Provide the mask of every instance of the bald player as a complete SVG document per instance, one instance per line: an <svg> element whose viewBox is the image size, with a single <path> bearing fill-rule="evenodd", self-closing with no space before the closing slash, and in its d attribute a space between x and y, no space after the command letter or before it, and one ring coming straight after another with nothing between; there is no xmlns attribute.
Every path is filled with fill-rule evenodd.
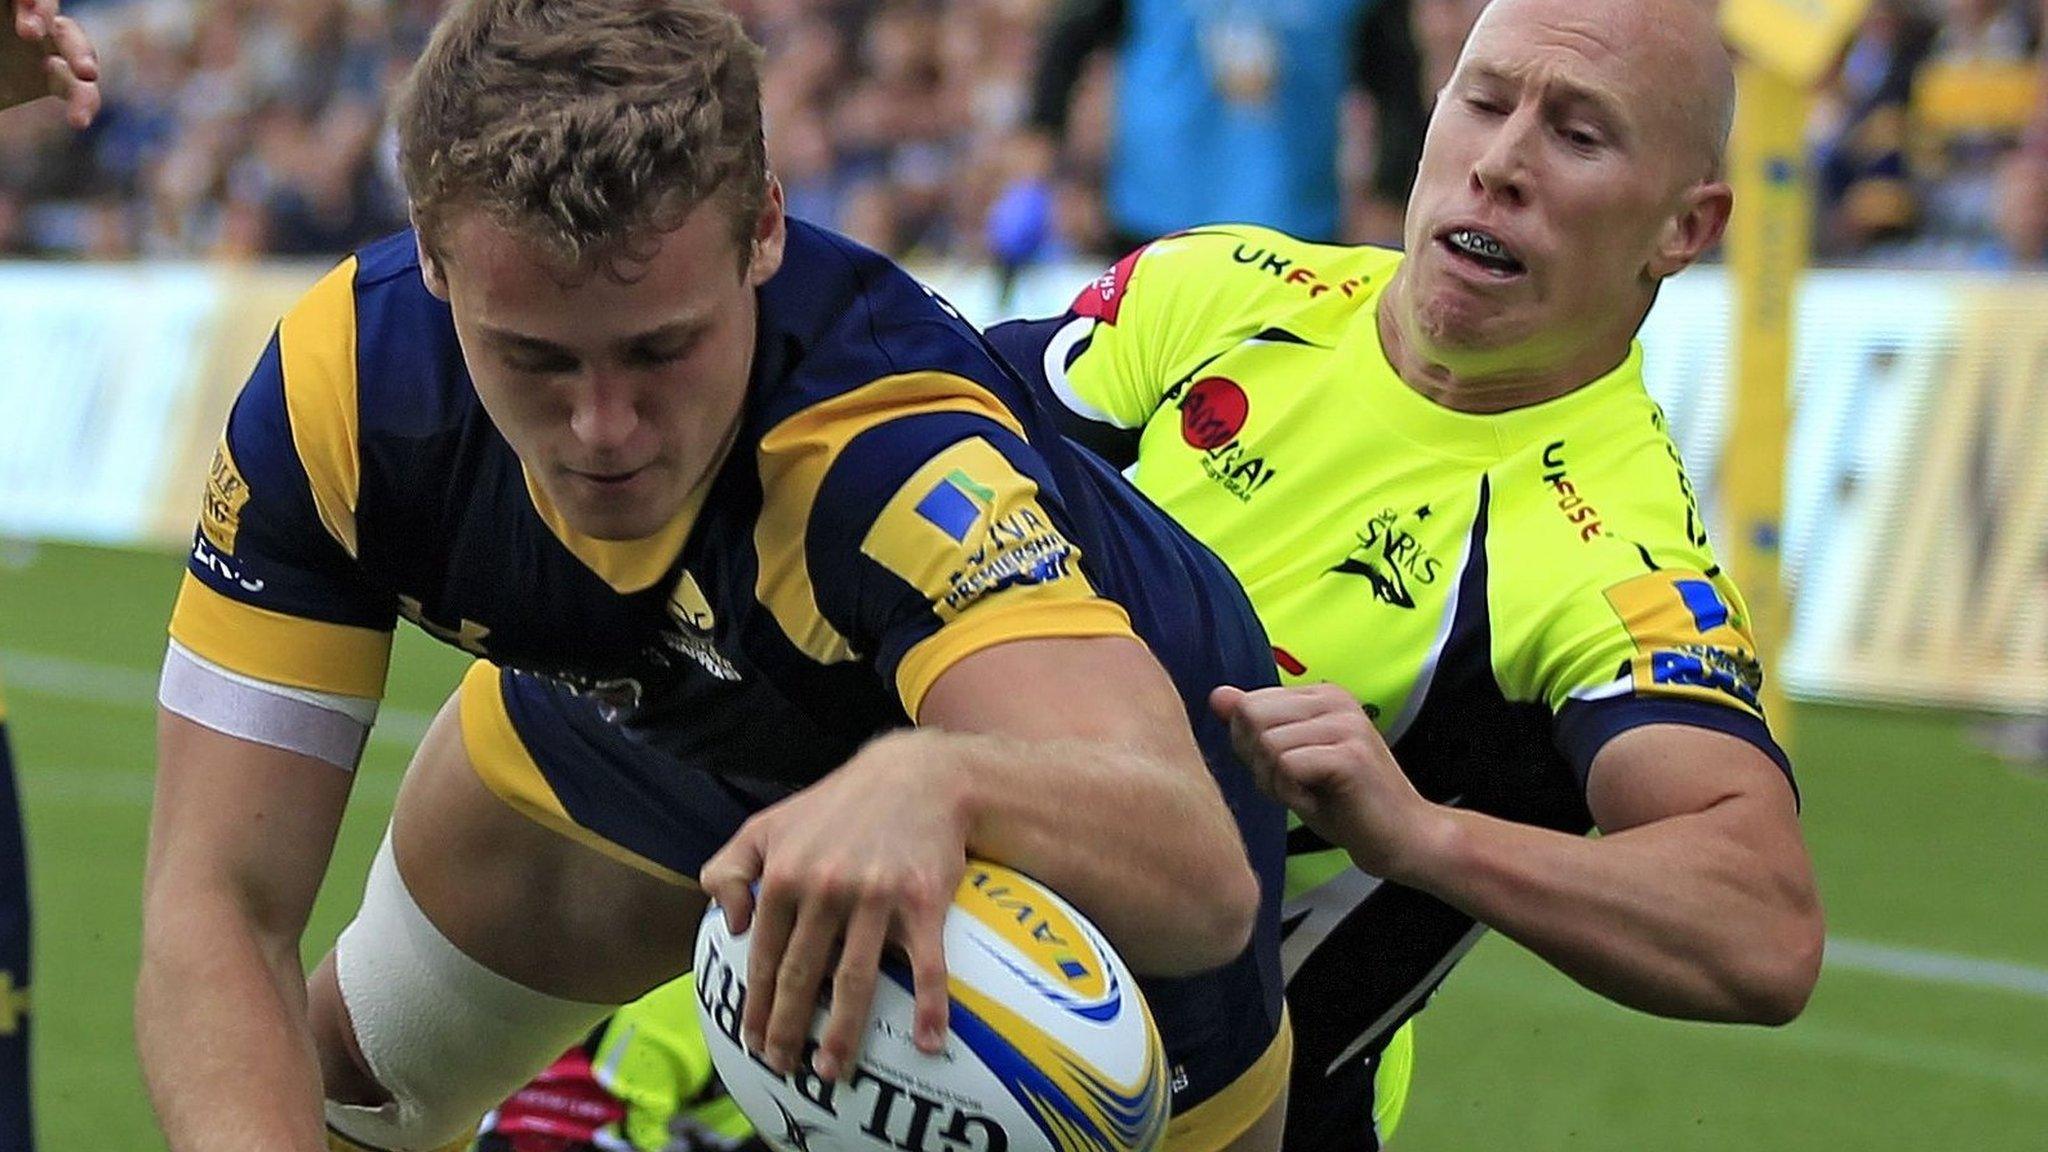
<svg viewBox="0 0 2048 1152"><path fill-rule="evenodd" d="M1789 769L1758 704L1762 673L1740 592L1717 563L1683 466L1643 385L1635 336L1663 281L1698 260L1722 236L1732 200L1721 170L1733 99L1731 71L1708 7L1679 0L1499 0L1483 14L1434 110L1406 220L1405 252L1315 245L1252 226L1203 227L1141 248L1088 288L1063 318L1001 326L991 338L1060 397L1081 434L1132 471L1140 488L1220 554L1244 584L1275 645L1283 686L1215 692L1211 702L1266 788L1294 809L1283 954L1297 1039L1286 1136L1287 1152L1353 1152L1378 1146L1405 1090L1404 1025L1487 927L1501 930L1592 990L1637 1010L1692 1019L1777 1023L1800 1012L1817 978L1824 930Z"/></svg>

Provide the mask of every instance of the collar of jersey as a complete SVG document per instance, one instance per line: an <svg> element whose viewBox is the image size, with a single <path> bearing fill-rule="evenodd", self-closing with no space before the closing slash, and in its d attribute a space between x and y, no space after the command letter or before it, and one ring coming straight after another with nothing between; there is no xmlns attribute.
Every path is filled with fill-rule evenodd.
<svg viewBox="0 0 2048 1152"><path fill-rule="evenodd" d="M1614 410L1613 396L1643 393L1642 352L1639 342L1632 342L1626 359L1607 373L1566 394L1544 402L1499 413L1478 414L1458 411L1439 404L1407 385L1392 368L1378 337L1377 309L1386 296L1382 292L1372 308L1359 311L1355 338L1371 342L1365 376L1369 413L1418 446L1442 455L1488 462L1506 458L1539 438L1555 436L1560 428L1577 425Z"/></svg>
<svg viewBox="0 0 2048 1152"><path fill-rule="evenodd" d="M630 540L601 540L573 530L522 463L522 471L530 501L541 520L572 555L619 593L630 594L648 589L668 573L694 527L716 475L716 469L697 484L672 520L652 535Z"/></svg>

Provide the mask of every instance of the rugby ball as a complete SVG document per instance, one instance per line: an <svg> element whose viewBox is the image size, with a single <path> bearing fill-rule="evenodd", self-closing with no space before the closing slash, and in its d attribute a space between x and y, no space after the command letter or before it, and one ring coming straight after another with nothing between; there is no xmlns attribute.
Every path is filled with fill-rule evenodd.
<svg viewBox="0 0 2048 1152"><path fill-rule="evenodd" d="M828 1017L821 1005L796 1072L780 1077L746 1051L740 1037L749 939L731 934L716 904L703 917L694 954L699 1014L719 1077L765 1141L785 1152L1150 1152L1166 1129L1169 1096L1162 1042L1131 973L1095 927L1049 889L1016 871L972 860L943 925L950 1001L943 1052L927 1055L912 1044L914 1008L907 966L887 961L854 1069L838 1082L821 1081L809 1066Z"/></svg>

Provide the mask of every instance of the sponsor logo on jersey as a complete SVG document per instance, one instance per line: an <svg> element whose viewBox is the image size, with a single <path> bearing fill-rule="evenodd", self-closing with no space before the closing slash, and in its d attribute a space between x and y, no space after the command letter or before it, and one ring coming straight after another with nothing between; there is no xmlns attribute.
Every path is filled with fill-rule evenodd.
<svg viewBox="0 0 2048 1152"><path fill-rule="evenodd" d="M1686 508L1686 531L1688 539L1695 548L1706 548L1709 544L1709 537L1699 507L1697 495L1678 449L1669 437L1665 418L1661 408L1653 405L1651 419L1653 427L1664 439L1664 447L1675 471L1677 483Z"/></svg>
<svg viewBox="0 0 2048 1152"><path fill-rule="evenodd" d="M1605 594L1638 650L1623 670L1637 694L1686 697L1734 704L1759 715L1763 671L1746 627L1736 609L1708 577L1697 573L1667 570L1645 574L1609 588Z"/></svg>
<svg viewBox="0 0 2048 1152"><path fill-rule="evenodd" d="M742 678L736 667L716 648L712 631L715 617L708 599L691 573L684 569L672 591L666 608L672 626L661 633L661 642L670 650L688 658L720 680L737 681Z"/></svg>
<svg viewBox="0 0 2048 1152"><path fill-rule="evenodd" d="M233 554L239 526L239 514L249 498L250 490L233 459L224 438L217 446L212 458L202 506L201 529L214 548L229 555Z"/></svg>
<svg viewBox="0 0 2048 1152"><path fill-rule="evenodd" d="M491 631L489 627L466 618L460 618L457 624L452 626L434 621L426 615L422 601L409 595L400 595L399 600L400 614L433 637L477 656L489 655L484 641Z"/></svg>
<svg viewBox="0 0 2048 1152"><path fill-rule="evenodd" d="M210 543L208 538L203 531L195 534L191 555L193 560L222 579L235 584L244 591L253 594L262 592L267 584L262 578L247 577L236 563L219 554Z"/></svg>
<svg viewBox="0 0 2048 1152"><path fill-rule="evenodd" d="M982 543L965 557L963 566L949 574L943 604L947 611L956 613L982 597L1009 587L1050 583L1070 576L1076 551L1034 503L992 519Z"/></svg>
<svg viewBox="0 0 2048 1152"><path fill-rule="evenodd" d="M1405 518L1420 522L1432 514L1428 505L1423 505L1406 518L1393 509L1383 509L1357 536L1357 545L1347 557L1329 571L1360 576L1366 579L1376 599L1408 610L1416 606L1411 587L1434 585L1442 573L1442 563L1424 547L1413 532L1401 523Z"/></svg>
<svg viewBox="0 0 2048 1152"><path fill-rule="evenodd" d="M1564 454L1566 441L1555 441L1545 448L1542 458L1546 471L1541 478L1553 491L1558 509L1568 522L1577 528L1581 541L1589 541L1604 533L1600 513L1588 503L1569 477Z"/></svg>
<svg viewBox="0 0 2048 1152"><path fill-rule="evenodd" d="M1233 249L1232 258L1237 263L1254 267L1289 285L1303 286L1307 296L1314 298L1333 290L1348 298L1353 297L1371 282L1367 277L1351 277L1335 282L1329 281L1322 273L1292 257L1283 256L1267 247L1241 242Z"/></svg>
<svg viewBox="0 0 2048 1152"><path fill-rule="evenodd" d="M1226 377L1211 376L1199 380L1188 389L1178 405L1183 439L1191 446L1206 451L1221 448L1236 438L1243 428L1249 409L1249 401L1242 387Z"/></svg>
<svg viewBox="0 0 2048 1152"><path fill-rule="evenodd" d="M1071 313L1113 325L1117 322L1122 302L1131 282L1137 262L1150 246L1146 245L1128 254L1084 288L1070 307Z"/></svg>
<svg viewBox="0 0 2048 1152"><path fill-rule="evenodd" d="M976 482L962 470L956 468L939 481L915 507L916 514L957 542L964 544L975 531L984 515L993 505L995 498L994 490Z"/></svg>
<svg viewBox="0 0 2048 1152"><path fill-rule="evenodd" d="M1183 441L1203 454L1199 462L1206 476L1239 500L1246 503L1275 477L1278 469L1247 445L1241 434L1249 414L1249 400L1241 385L1220 375L1182 382L1167 391L1162 401L1173 404L1180 418Z"/></svg>

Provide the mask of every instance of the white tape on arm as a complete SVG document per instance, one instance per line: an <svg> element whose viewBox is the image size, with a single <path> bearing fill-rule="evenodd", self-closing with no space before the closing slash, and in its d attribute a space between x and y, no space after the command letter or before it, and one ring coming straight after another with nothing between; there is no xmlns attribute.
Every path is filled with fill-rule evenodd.
<svg viewBox="0 0 2048 1152"><path fill-rule="evenodd" d="M378 701L275 684L239 674L213 663L172 640L167 652L159 688L159 703L169 711L215 731L252 742L304 754L352 771L358 762L378 707Z"/></svg>

